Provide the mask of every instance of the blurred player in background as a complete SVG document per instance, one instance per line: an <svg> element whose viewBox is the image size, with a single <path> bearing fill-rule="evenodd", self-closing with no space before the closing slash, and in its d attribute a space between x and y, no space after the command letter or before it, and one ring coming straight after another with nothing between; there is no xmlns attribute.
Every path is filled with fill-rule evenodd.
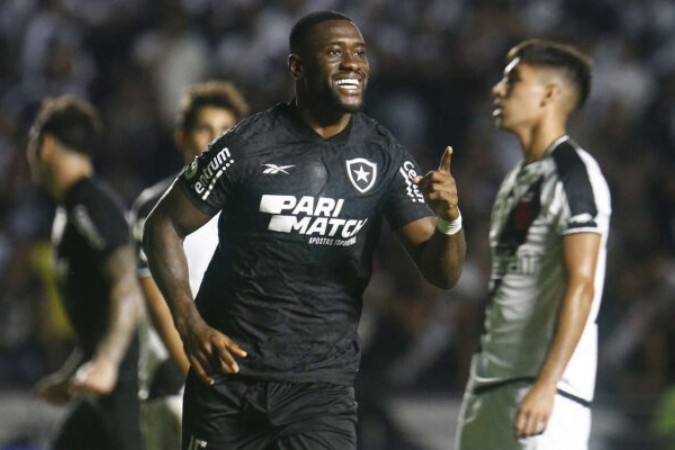
<svg viewBox="0 0 675 450"><path fill-rule="evenodd" d="M99 115L92 105L80 99L66 96L44 101L31 130L27 154L33 178L58 204L52 235L56 258L56 275L69 319L78 337L78 347L59 371L41 380L37 386L38 395L47 401L55 403L75 402L56 439L53 448L59 450L84 450L94 449L127 450L141 449L137 372L138 348L136 328L142 296L135 274L136 266L130 232L121 201L109 186L95 176L91 156L101 129Z"/></svg>
<svg viewBox="0 0 675 450"><path fill-rule="evenodd" d="M182 414L182 389L190 364L185 354L180 336L176 330L167 304L151 276L146 259L140 246L145 219L160 198L176 178L172 176L143 191L134 204L132 210L132 222L138 249L139 278L146 302L147 320L141 320L141 356L139 368L141 400L141 425L146 450L168 450L181 448L180 429ZM175 141L183 156L184 163L188 164L207 147L209 143L248 114L249 107L243 96L232 83L224 81L210 81L189 87L182 100L178 117ZM189 268L189 283L192 294L196 296L203 276L218 243L218 214L183 242Z"/></svg>
<svg viewBox="0 0 675 450"><path fill-rule="evenodd" d="M566 126L569 115L582 106L590 93L591 61L571 46L543 40L528 40L517 45L508 52L503 78L493 88L496 126L517 135L524 158L503 180L492 211L490 238L492 269L490 294L479 352L474 356L470 379L464 397L457 436L457 450L557 449L580 450L587 449L591 423L590 405L593 398L597 359L597 318L605 274L606 247L611 209L609 188L594 158L567 135Z"/></svg>

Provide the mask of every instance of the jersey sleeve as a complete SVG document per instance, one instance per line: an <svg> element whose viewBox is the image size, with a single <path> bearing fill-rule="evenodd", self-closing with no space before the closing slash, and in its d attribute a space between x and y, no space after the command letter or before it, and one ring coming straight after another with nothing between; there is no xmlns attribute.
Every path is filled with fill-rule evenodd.
<svg viewBox="0 0 675 450"><path fill-rule="evenodd" d="M121 247L130 243L130 230L128 222L122 207L110 197L104 195L97 198L90 198L74 205L71 219L74 226L87 242L92 249L104 259Z"/></svg>
<svg viewBox="0 0 675 450"><path fill-rule="evenodd" d="M594 159L587 154L575 151L571 148L562 148L553 153L561 183L560 193L563 197L561 214L559 223L560 231L562 235L584 232L589 232L603 234L607 232L609 225L609 218L611 211L609 190L604 177Z"/></svg>
<svg viewBox="0 0 675 450"><path fill-rule="evenodd" d="M233 145L236 145L236 137L231 133L227 133L216 140L203 152L184 168L178 177L177 184L196 207L207 214L214 215L224 208L233 186L231 174L236 170L236 162L233 152Z"/></svg>
<svg viewBox="0 0 675 450"><path fill-rule="evenodd" d="M417 185L413 183L414 178L421 173L417 163L412 156L403 148L398 144L395 149L398 155L396 169L384 209L385 216L392 230L398 229L414 221L424 217L434 216L434 212L429 207L426 203L422 194Z"/></svg>
<svg viewBox="0 0 675 450"><path fill-rule="evenodd" d="M159 193L157 188L152 188L143 192L133 204L129 216L129 222L131 225L131 231L137 264L137 273L139 278L151 277L151 275L148 264L147 258L142 248L142 241L145 223L148 216L160 197ZM168 186L160 186L164 188Z"/></svg>

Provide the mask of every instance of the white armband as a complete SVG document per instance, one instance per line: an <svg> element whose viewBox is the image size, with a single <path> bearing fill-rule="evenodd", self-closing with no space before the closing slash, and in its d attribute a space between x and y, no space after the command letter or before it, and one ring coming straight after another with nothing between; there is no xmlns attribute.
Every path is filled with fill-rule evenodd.
<svg viewBox="0 0 675 450"><path fill-rule="evenodd" d="M447 221L439 217L437 217L436 229L440 232L446 235L454 235L462 229L462 217L461 213L458 208L458 217L451 221Z"/></svg>

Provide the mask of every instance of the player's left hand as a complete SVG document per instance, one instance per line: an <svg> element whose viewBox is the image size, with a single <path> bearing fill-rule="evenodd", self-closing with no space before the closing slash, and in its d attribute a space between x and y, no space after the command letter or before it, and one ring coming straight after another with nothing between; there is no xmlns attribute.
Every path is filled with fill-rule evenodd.
<svg viewBox="0 0 675 450"><path fill-rule="evenodd" d="M516 439L524 438L545 433L553 408L554 400L556 393L556 386L551 387L545 386L535 383L521 401L514 424L514 433Z"/></svg>
<svg viewBox="0 0 675 450"><path fill-rule="evenodd" d="M118 376L118 369L116 365L104 357L98 356L80 366L72 378L71 383L70 390L73 395L85 395L89 394L100 395L105 395L110 393L114 388L117 382Z"/></svg>
<svg viewBox="0 0 675 450"><path fill-rule="evenodd" d="M451 174L451 162L453 151L453 147L447 146L443 154L438 170L429 172L423 176L418 176L412 181L419 187L427 202L440 218L447 221L455 220L459 216L458 201L458 192L455 180Z"/></svg>
<svg viewBox="0 0 675 450"><path fill-rule="evenodd" d="M35 392L38 397L50 403L60 405L64 404L71 400L70 385L70 381L69 377L63 375L59 372L47 376L38 381L35 388Z"/></svg>

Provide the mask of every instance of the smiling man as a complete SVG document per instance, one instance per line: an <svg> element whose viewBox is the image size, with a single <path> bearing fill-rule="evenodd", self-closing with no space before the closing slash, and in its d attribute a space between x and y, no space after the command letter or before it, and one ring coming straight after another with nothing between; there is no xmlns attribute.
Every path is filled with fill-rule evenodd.
<svg viewBox="0 0 675 450"><path fill-rule="evenodd" d="M420 177L416 162L386 129L360 111L369 74L366 45L358 28L347 16L326 10L302 17L291 30L288 69L295 81L296 95L292 101L248 117L212 143L183 173L149 216L145 226L144 245L152 274L168 303L191 365L184 398L183 449L356 449L356 405L353 388L360 357L357 329L362 307L362 294L370 278L372 257L382 222L387 221L424 275L435 285L449 289L458 281L465 251L456 185L450 173L451 148L445 150L439 169ZM190 290L182 240L219 212L219 243L194 303Z"/></svg>
<svg viewBox="0 0 675 450"><path fill-rule="evenodd" d="M502 80L493 87L495 124L501 129L513 133L520 141L523 159L505 178L493 206L489 239L492 252L492 268L490 294L480 349L474 357L460 417L456 449L461 450L582 450L587 448L591 422L590 404L593 397L597 356L597 316L602 293L611 207L608 186L595 160L566 134L568 116L583 105L590 91L591 61L573 47L545 40L528 40L510 49Z"/></svg>

